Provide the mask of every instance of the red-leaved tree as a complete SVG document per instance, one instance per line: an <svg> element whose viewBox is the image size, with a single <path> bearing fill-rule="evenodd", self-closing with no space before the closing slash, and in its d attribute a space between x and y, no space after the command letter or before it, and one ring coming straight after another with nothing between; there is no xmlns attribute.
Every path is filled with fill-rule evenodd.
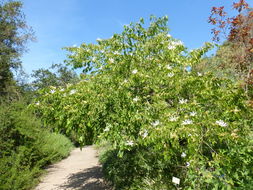
<svg viewBox="0 0 253 190"><path fill-rule="evenodd" d="M230 51L229 56L224 54L224 49L220 48L221 52L217 52L217 54L225 59L229 60L225 67L231 67L235 68L235 72L240 75L240 79L244 81L244 86L247 93L253 85L253 10L245 0L240 0L233 3L232 8L239 13L235 16L229 16L225 10L225 6L217 7L213 7L209 19L209 23L215 26L212 30L213 40L217 42L224 42L229 45L229 49ZM219 65L224 68L224 63L223 65Z"/></svg>

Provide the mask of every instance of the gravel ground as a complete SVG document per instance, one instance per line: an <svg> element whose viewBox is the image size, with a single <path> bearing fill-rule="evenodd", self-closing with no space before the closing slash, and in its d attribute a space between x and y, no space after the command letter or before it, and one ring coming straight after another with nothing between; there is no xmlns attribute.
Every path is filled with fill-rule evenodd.
<svg viewBox="0 0 253 190"><path fill-rule="evenodd" d="M41 178L41 183L34 190L110 190L111 188L104 182L102 174L101 167L98 162L97 151L91 146L86 146L81 151L78 147L72 151L69 157L55 164L50 166L47 170L47 174Z"/></svg>

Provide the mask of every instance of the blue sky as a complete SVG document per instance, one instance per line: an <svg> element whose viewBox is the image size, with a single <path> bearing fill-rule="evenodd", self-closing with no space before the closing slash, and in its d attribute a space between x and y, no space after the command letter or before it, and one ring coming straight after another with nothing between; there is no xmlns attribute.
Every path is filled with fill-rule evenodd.
<svg viewBox="0 0 253 190"><path fill-rule="evenodd" d="M84 42L87 43L95 43L97 38L109 38L115 33L119 33L123 30L123 25L132 22L136 22L142 16L147 22L151 14L158 17L168 15L169 21L170 35L183 41L185 45L191 49L199 47L206 41L211 41L211 37L210 30L212 27L207 21L212 6L224 5L230 12L233 0L22 0L24 5L23 10L26 15L27 22L34 30L37 38L37 42L33 42L28 44L29 51L23 55L22 59L24 70L29 74L34 70L41 68L47 68L53 63L62 63L66 57L66 53L62 48L68 46L79 45Z"/></svg>

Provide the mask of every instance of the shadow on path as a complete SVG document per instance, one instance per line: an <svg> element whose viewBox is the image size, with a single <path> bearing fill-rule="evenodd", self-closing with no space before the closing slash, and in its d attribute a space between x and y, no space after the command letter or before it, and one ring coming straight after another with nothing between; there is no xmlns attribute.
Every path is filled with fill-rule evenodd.
<svg viewBox="0 0 253 190"><path fill-rule="evenodd" d="M101 167L97 166L94 166L94 167L86 169L77 173L73 174L72 175L68 177L68 182L59 187L62 189L69 189L88 190L111 190L111 189L108 184L107 184L103 181L102 170L101 172Z"/></svg>

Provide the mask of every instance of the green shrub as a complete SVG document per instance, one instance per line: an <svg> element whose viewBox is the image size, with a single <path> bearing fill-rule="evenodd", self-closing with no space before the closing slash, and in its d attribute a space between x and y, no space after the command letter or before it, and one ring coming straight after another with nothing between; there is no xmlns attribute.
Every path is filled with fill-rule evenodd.
<svg viewBox="0 0 253 190"><path fill-rule="evenodd" d="M39 134L42 136L43 136L39 142L38 140L35 144L36 147L41 147L38 149L39 153L44 160L48 159L48 163L51 163L59 160L64 157L66 157L69 155L69 151L72 149L73 145L71 144L69 139L68 139L64 136L60 134L54 133L49 133L48 131L44 131Z"/></svg>
<svg viewBox="0 0 253 190"><path fill-rule="evenodd" d="M252 184L253 178L253 172L251 168L253 164L252 135L252 110L247 104L244 90L227 78L217 77L211 72L199 73L195 69L204 54L212 46L208 44L201 48L188 52L184 44L168 35L167 18L156 18L152 17L150 26L146 28L142 19L137 23L132 23L120 34L115 34L111 39L98 40L98 44L83 44L79 47L67 48L71 51L69 63L76 67L83 67L85 71L93 71L84 80L75 85L69 86L65 89L51 87L42 91L42 95L33 106L41 114L44 121L55 126L56 130L68 133L73 131L79 135L78 139L83 143L107 141L113 146L103 158L105 175L119 189L174 189L178 188L189 189L244 189ZM173 177L181 180L179 185L176 180L171 181Z"/></svg>
<svg viewBox="0 0 253 190"><path fill-rule="evenodd" d="M30 113L26 109L24 104L20 103L11 103L10 105L2 104L0 108L0 116L1 114L0 123L0 189L7 190L17 190L28 189L34 186L37 182L37 177L41 174L43 167L67 156L72 147L72 145L68 139L62 135L51 133L46 129L41 127L41 123Z"/></svg>

